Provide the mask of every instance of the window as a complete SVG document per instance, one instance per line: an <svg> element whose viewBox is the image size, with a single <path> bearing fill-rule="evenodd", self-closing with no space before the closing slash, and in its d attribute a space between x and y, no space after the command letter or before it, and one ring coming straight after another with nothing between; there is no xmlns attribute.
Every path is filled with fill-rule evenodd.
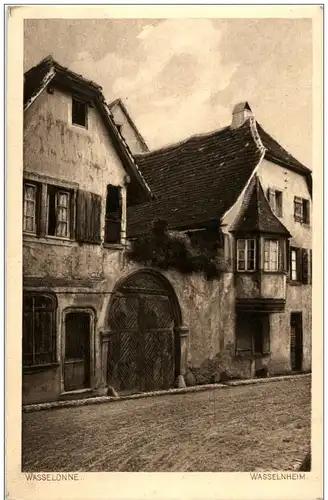
<svg viewBox="0 0 328 500"><path fill-rule="evenodd" d="M294 201L294 216L295 220L306 224L309 224L310 220L310 209L309 200L303 199L295 196Z"/></svg>
<svg viewBox="0 0 328 500"><path fill-rule="evenodd" d="M82 127L87 128L87 104L84 102L74 98L72 98L72 123L76 125L78 125Z"/></svg>
<svg viewBox="0 0 328 500"><path fill-rule="evenodd" d="M52 363L56 361L56 341L55 320L56 302L53 296L34 293L24 293L23 302L23 362L24 366L39 365Z"/></svg>
<svg viewBox="0 0 328 500"><path fill-rule="evenodd" d="M290 281L294 282L306 284L312 284L312 249L297 248L293 247L290 250Z"/></svg>
<svg viewBox="0 0 328 500"><path fill-rule="evenodd" d="M38 185L31 183L24 183L23 208L23 230L32 233L36 234L37 224L37 203Z"/></svg>
<svg viewBox="0 0 328 500"><path fill-rule="evenodd" d="M271 189L272 188L268 189L268 197L270 206L272 210L277 217L282 217L283 213L283 195L282 191Z"/></svg>
<svg viewBox="0 0 328 500"><path fill-rule="evenodd" d="M262 313L256 313L238 312L236 318L236 353L239 354L244 353L252 355L263 355L269 353L270 349L270 318L268 314Z"/></svg>
<svg viewBox="0 0 328 500"><path fill-rule="evenodd" d="M264 271L278 271L279 269L279 244L278 240L264 240Z"/></svg>
<svg viewBox="0 0 328 500"><path fill-rule="evenodd" d="M47 235L68 238L70 234L70 192L53 186L48 186L47 207Z"/></svg>
<svg viewBox="0 0 328 500"><path fill-rule="evenodd" d="M122 212L122 203L121 188L116 186L108 185L107 188L106 209L105 220L105 242L108 243L113 243L113 244L121 242L121 234Z"/></svg>
<svg viewBox="0 0 328 500"><path fill-rule="evenodd" d="M303 223L308 224L310 223L310 214L309 201L305 199L302 200L303 210Z"/></svg>
<svg viewBox="0 0 328 500"><path fill-rule="evenodd" d="M293 281L300 281L301 277L301 268L300 249L298 248L291 248L290 253L290 279Z"/></svg>
<svg viewBox="0 0 328 500"><path fill-rule="evenodd" d="M255 271L256 243L255 239L237 239L237 271Z"/></svg>

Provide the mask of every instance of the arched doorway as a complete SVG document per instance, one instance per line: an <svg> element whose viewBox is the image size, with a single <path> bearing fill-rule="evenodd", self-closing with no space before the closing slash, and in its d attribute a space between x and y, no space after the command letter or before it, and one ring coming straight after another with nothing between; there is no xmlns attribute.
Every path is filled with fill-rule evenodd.
<svg viewBox="0 0 328 500"><path fill-rule="evenodd" d="M181 349L180 342L179 327L181 323L181 316L178 302L172 287L161 274L148 271L140 271L131 275L118 285L114 291L110 306L109 316L108 361L107 371L109 384L116 390L120 392L141 392L172 388L179 369Z"/></svg>

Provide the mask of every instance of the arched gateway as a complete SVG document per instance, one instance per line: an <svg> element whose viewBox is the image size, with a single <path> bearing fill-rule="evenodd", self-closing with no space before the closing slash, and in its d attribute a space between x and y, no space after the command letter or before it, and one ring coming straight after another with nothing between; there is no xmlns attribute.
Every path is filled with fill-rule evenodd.
<svg viewBox="0 0 328 500"><path fill-rule="evenodd" d="M108 363L108 384L120 392L125 391L134 392L166 389L174 386L174 380L180 375L181 352L180 334L181 314L177 299L173 289L167 280L161 274L150 271L138 271L125 279L114 291L110 306L109 316Z"/></svg>

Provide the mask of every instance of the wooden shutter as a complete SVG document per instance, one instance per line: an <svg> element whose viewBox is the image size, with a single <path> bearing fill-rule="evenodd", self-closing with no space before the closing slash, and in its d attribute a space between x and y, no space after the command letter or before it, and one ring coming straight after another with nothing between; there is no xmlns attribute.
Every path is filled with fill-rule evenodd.
<svg viewBox="0 0 328 500"><path fill-rule="evenodd" d="M77 214L76 235L78 242L95 243L99 244L101 240L100 237L100 228L101 206L101 196L95 194L87 191L79 190L77 196Z"/></svg>
<svg viewBox="0 0 328 500"><path fill-rule="evenodd" d="M276 212L276 207L275 190L270 188L268 190L267 198L268 196L269 203L271 208L274 213Z"/></svg>
<svg viewBox="0 0 328 500"><path fill-rule="evenodd" d="M290 246L290 242L287 238L286 243L285 257L286 259L286 270L288 274L289 275L291 264L291 255Z"/></svg>
<svg viewBox="0 0 328 500"><path fill-rule="evenodd" d="M302 272L302 283L304 284L308 284L309 278L309 254L307 249L301 249L301 253L302 257L301 256L302 262L302 268L301 266Z"/></svg>
<svg viewBox="0 0 328 500"><path fill-rule="evenodd" d="M308 284L312 284L312 249L309 249L309 265L308 280Z"/></svg>

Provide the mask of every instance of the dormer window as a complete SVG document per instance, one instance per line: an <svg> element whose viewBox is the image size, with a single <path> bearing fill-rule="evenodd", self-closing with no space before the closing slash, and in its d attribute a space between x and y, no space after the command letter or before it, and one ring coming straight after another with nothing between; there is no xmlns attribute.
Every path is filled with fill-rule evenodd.
<svg viewBox="0 0 328 500"><path fill-rule="evenodd" d="M77 125L81 127L87 128L87 110L88 108L86 103L73 97L72 100L72 124Z"/></svg>

